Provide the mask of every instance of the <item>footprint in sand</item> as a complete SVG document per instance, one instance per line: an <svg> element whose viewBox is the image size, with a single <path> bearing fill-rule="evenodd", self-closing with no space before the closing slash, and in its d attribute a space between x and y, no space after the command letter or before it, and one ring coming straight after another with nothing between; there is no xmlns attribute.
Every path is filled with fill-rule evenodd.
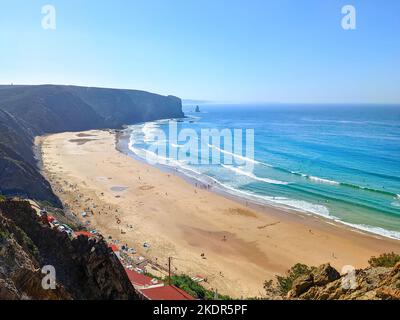
<svg viewBox="0 0 400 320"><path fill-rule="evenodd" d="M264 228L276 225L280 223L280 221L278 221L273 223L272 223L261 226L256 227L259 229L264 229Z"/></svg>
<svg viewBox="0 0 400 320"><path fill-rule="evenodd" d="M236 215L248 217L257 218L256 214L253 212L249 210L240 208L229 208L228 210L229 214L234 215Z"/></svg>
<svg viewBox="0 0 400 320"><path fill-rule="evenodd" d="M154 186L148 185L144 185L138 188L143 191L150 190L154 188Z"/></svg>

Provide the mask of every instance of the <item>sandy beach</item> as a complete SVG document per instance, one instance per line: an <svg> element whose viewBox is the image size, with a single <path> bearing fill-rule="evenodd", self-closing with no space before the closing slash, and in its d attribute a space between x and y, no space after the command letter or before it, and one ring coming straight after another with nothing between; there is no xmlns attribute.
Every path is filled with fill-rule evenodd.
<svg viewBox="0 0 400 320"><path fill-rule="evenodd" d="M299 262L314 266L329 262L340 271L346 265L365 268L370 257L385 252L395 251L400 252L400 242L378 236L366 234L325 221L320 218L272 208L255 209L244 206L238 202L190 184L180 177L136 160L116 150L116 134L111 131L88 131L79 133L63 133L37 138L36 142L41 148L44 175L64 204L84 222L90 221L90 228L98 230L107 238L117 239L136 249L139 254L162 266L166 266L168 257L172 257L173 271L191 276L201 275L207 278L206 286L235 297L250 297L264 295L263 282L285 272L288 268ZM87 217L80 216L83 211L88 213ZM143 243L148 243L151 247L145 248Z"/></svg>

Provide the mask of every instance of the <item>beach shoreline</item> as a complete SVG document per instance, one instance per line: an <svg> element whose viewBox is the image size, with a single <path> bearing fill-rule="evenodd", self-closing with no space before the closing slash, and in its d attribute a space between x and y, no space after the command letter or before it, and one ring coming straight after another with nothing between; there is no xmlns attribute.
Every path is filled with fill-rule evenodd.
<svg viewBox="0 0 400 320"><path fill-rule="evenodd" d="M207 278L206 286L234 297L262 296L263 292L263 281L273 278L277 274L282 274L295 263L314 265L329 262L339 270L346 265L352 265L358 268L367 266L367 261L371 256L390 251L400 251L400 242L373 234L369 234L323 218L251 203L246 204L240 198L215 192L197 186L178 174L152 166L128 155L120 147L120 134L110 130L95 130L85 132L63 133L39 137L36 142L42 156L42 171L63 203L85 223L90 219L90 227L96 229L106 237L110 237L137 249L138 253L163 266L169 256L174 257L174 272L187 274L193 276L200 274ZM88 218L81 217L79 213L89 208L92 212ZM145 242L150 244L151 248L142 248Z"/></svg>
<svg viewBox="0 0 400 320"><path fill-rule="evenodd" d="M253 199L250 199L230 192L221 187L213 181L205 182L188 175L167 165L161 164L151 164L151 166L155 167L166 173L173 174L178 176L194 187L198 187L200 186L223 197L230 199L247 208L270 214L272 210L277 210L278 213L282 214L301 215L299 217L310 216L323 222L330 224L356 232L380 239L387 239L398 240L400 244L400 239L394 238L387 235L372 232L370 229L362 229L349 223L346 223L334 217L330 218L326 217L326 216L296 209L288 206L281 206L259 202ZM140 157L130 150L128 144L129 144L130 130L128 125L126 128L115 131L115 146L116 150L146 165L149 165L146 160Z"/></svg>

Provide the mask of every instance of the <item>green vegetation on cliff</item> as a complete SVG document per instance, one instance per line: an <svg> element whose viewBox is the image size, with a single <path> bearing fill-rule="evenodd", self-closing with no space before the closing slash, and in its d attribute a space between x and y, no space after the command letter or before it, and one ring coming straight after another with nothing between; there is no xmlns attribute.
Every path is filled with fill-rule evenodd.
<svg viewBox="0 0 400 320"><path fill-rule="evenodd" d="M215 299L215 293L212 291L206 289L198 283L192 280L189 276L185 275L175 275L171 277L171 283L189 294L194 297L198 299L207 300L211 300ZM223 300L231 300L230 296L222 295L218 295L218 299Z"/></svg>
<svg viewBox="0 0 400 320"><path fill-rule="evenodd" d="M400 300L400 255L393 253L387 253L377 257L371 257L370 262L371 266L364 269L348 269L347 273L340 275L338 271L328 264L324 264L318 267L311 267L301 264L297 264L290 269L285 275L276 277L276 281L273 280L265 281L264 286L266 293L265 299L284 300L298 299L301 300Z"/></svg>
<svg viewBox="0 0 400 320"><path fill-rule="evenodd" d="M276 281L270 280L264 282L264 288L268 294L277 295L286 295L292 288L295 281L302 276L306 276L310 275L312 271L316 269L315 267L310 267L304 264L298 263L292 267L288 270L284 276L276 275Z"/></svg>
<svg viewBox="0 0 400 320"><path fill-rule="evenodd" d="M400 263L400 255L393 252L389 253L385 253L381 255L378 257L373 257L368 261L371 266L374 267L394 267L399 261Z"/></svg>

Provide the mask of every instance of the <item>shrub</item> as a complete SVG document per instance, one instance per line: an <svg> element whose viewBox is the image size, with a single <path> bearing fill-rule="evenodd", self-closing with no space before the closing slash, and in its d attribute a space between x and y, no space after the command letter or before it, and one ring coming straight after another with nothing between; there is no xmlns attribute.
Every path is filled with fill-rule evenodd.
<svg viewBox="0 0 400 320"><path fill-rule="evenodd" d="M6 197L4 195L0 194L0 202L7 200L6 199Z"/></svg>
<svg viewBox="0 0 400 320"><path fill-rule="evenodd" d="M272 280L267 280L265 281L263 286L266 293L267 298L270 297L273 299L274 297L283 295L282 294L282 290L276 285L275 284L273 280L271 279Z"/></svg>
<svg viewBox="0 0 400 320"><path fill-rule="evenodd" d="M389 253L386 253L382 254L378 257L373 256L368 260L369 264L373 267L394 267L398 261L399 263L400 261L400 255L396 254L393 252Z"/></svg>
<svg viewBox="0 0 400 320"><path fill-rule="evenodd" d="M153 279L156 279L162 281L162 278L154 275L152 273L148 272L144 272L144 275L149 277Z"/></svg>
<svg viewBox="0 0 400 320"><path fill-rule="evenodd" d="M264 282L264 288L268 294L278 293L281 295L286 295L292 288L294 281L301 276L310 274L316 267L310 267L306 265L298 263L292 267L287 272L285 276L276 276L277 284L275 288L273 285L273 281L271 280Z"/></svg>
<svg viewBox="0 0 400 320"><path fill-rule="evenodd" d="M206 294L205 293L205 289L195 282L188 276L184 275L180 276L172 276L171 278L171 282L172 284L188 293L195 298L204 299Z"/></svg>
<svg viewBox="0 0 400 320"><path fill-rule="evenodd" d="M176 275L171 277L171 284L172 284L194 297L194 298L206 300L210 300L214 299L214 292L206 289L198 283L192 280L189 276L185 275ZM222 295L218 295L219 300L231 300L230 296Z"/></svg>
<svg viewBox="0 0 400 320"><path fill-rule="evenodd" d="M4 231L0 230L0 240L1 242L9 238L10 236L10 234L6 231Z"/></svg>

